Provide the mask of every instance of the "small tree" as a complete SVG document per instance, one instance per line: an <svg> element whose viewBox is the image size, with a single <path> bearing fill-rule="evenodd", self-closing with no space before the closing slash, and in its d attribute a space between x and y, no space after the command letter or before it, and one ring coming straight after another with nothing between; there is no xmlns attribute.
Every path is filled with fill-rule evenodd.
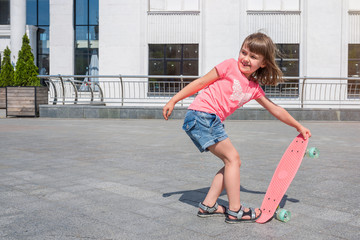
<svg viewBox="0 0 360 240"><path fill-rule="evenodd" d="M11 51L7 46L3 53L4 55L3 59L1 63L0 82L0 87L5 87L10 86L13 84L14 78L14 68L11 63Z"/></svg>
<svg viewBox="0 0 360 240"><path fill-rule="evenodd" d="M40 83L40 79L37 77L38 73L38 68L34 63L34 57L31 51L30 43L29 39L26 34L23 37L21 50L19 51L18 58L16 64L14 77L14 81L16 86L41 86Z"/></svg>

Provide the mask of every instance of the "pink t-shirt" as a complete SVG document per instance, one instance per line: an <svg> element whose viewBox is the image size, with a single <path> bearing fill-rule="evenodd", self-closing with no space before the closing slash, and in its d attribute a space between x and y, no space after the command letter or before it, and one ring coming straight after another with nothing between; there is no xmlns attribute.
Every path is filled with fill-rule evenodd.
<svg viewBox="0 0 360 240"><path fill-rule="evenodd" d="M249 80L239 71L238 62L234 59L229 59L215 66L220 78L205 88L198 94L193 102L188 109L200 111L209 113L213 113L220 117L221 121L223 121L237 109L253 99L259 98L266 95L258 83Z"/></svg>

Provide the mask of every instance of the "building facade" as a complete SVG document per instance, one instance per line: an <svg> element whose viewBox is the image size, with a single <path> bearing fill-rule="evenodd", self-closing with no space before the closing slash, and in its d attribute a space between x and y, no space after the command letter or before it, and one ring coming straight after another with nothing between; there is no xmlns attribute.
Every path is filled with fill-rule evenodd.
<svg viewBox="0 0 360 240"><path fill-rule="evenodd" d="M12 61L16 62L16 54L21 46L21 37L26 31L30 37L33 50L41 74L88 75L203 75L220 62L229 58L237 58L243 39L251 33L260 31L269 35L284 54L278 57L278 63L286 76L295 77L359 77L360 53L360 0L228 0L224 1L206 0L0 0L0 54L8 45L13 52ZM160 91L173 92L179 89L164 86ZM156 86L147 88L149 92L157 92ZM170 78L161 81L177 81Z"/></svg>

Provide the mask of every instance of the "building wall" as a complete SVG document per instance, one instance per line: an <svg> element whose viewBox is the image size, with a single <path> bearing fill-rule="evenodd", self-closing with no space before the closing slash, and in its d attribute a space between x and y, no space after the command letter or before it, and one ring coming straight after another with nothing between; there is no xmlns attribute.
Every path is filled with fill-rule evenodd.
<svg viewBox="0 0 360 240"><path fill-rule="evenodd" d="M305 37L303 42L306 47L305 58L302 60L306 63L302 75L319 77L324 76L324 72L328 76L344 76L341 70L342 64L341 60L346 51L342 52L342 41L343 37L342 18L343 10L342 5L342 1L334 0L329 0L324 3L324 1L306 1L303 11L307 14L306 24L304 30Z"/></svg>
<svg viewBox="0 0 360 240"><path fill-rule="evenodd" d="M200 74L204 74L209 71L217 64L226 59L231 58L237 58L241 45L240 32L245 30L240 28L240 5L247 1L229 0L227 1L202 1L202 6L201 10L202 18L202 44L201 49L203 50L199 57L203 62Z"/></svg>
<svg viewBox="0 0 360 240"><path fill-rule="evenodd" d="M11 47L10 40L10 26L8 25L0 25L0 52L1 56L3 56L3 52L6 47Z"/></svg>
<svg viewBox="0 0 360 240"><path fill-rule="evenodd" d="M100 75L133 74L144 74L146 71L147 62L145 57L147 49L146 36L146 20L147 0L134 0L130 1L126 0L110 0L106 1L99 1L99 69Z"/></svg>
<svg viewBox="0 0 360 240"><path fill-rule="evenodd" d="M152 15L148 11L148 0L108 0L99 2L99 74L104 75L129 74L142 75L148 74L148 43L199 43L199 74L203 75L218 63L227 58L237 58L243 39L250 33L260 30L270 35L276 43L295 42L300 43L300 76L315 76L347 77L347 54L348 43L360 43L360 33L350 30L351 25L355 30L360 18L360 1L356 0L299 0L228 0L224 1L206 0L199 0L200 5L199 11L185 17L183 13L165 16L164 14ZM73 0L50 0L50 74L74 74L74 41ZM10 31L6 26L0 26L0 52L9 45ZM162 21L163 27L156 27L156 21ZM20 39L11 39L10 43L17 43ZM355 12L350 20L349 10ZM161 38L155 34L164 34ZM156 0L160 3L167 0ZM12 24L19 25L13 20ZM175 32L169 31L177 28Z"/></svg>

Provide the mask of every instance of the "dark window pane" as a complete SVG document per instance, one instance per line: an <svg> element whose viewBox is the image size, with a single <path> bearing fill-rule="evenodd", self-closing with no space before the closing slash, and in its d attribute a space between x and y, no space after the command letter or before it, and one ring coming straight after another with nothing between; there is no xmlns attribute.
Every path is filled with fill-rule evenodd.
<svg viewBox="0 0 360 240"><path fill-rule="evenodd" d="M180 73L180 62L168 61L167 63L167 67L165 75L180 75L181 71Z"/></svg>
<svg viewBox="0 0 360 240"><path fill-rule="evenodd" d="M88 0L76 0L76 20L76 25L88 25Z"/></svg>
<svg viewBox="0 0 360 240"><path fill-rule="evenodd" d="M360 77L360 59L358 60L349 60L348 65L348 73L349 77Z"/></svg>
<svg viewBox="0 0 360 240"><path fill-rule="evenodd" d="M37 1L35 0L27 0L26 3L26 24L29 25L37 25ZM0 12L0 16L2 15ZM1 10L1 6L0 8Z"/></svg>
<svg viewBox="0 0 360 240"><path fill-rule="evenodd" d="M279 56L279 58L292 59L299 59L299 45L297 44L278 44L277 46L280 52L281 52L281 56Z"/></svg>
<svg viewBox="0 0 360 240"><path fill-rule="evenodd" d="M183 53L183 57L186 58L194 58L198 59L198 45L191 44L187 44L185 45L184 46Z"/></svg>
<svg viewBox="0 0 360 240"><path fill-rule="evenodd" d="M281 61L277 61L278 66L279 66L282 71L285 77L286 76L299 76L299 62L297 61L293 61L283 60Z"/></svg>
<svg viewBox="0 0 360 240"><path fill-rule="evenodd" d="M99 0L90 0L89 3L89 25L98 25L99 23Z"/></svg>
<svg viewBox="0 0 360 240"><path fill-rule="evenodd" d="M75 52L75 75L85 75L88 70L89 62L89 58L88 49L76 49Z"/></svg>
<svg viewBox="0 0 360 240"><path fill-rule="evenodd" d="M164 62L161 60L151 60L153 61L149 61L149 75L163 75L164 73Z"/></svg>
<svg viewBox="0 0 360 240"><path fill-rule="evenodd" d="M348 56L349 60L354 59L360 59L360 44L349 44L349 51Z"/></svg>
<svg viewBox="0 0 360 240"><path fill-rule="evenodd" d="M49 0L38 0L38 25L49 25Z"/></svg>
<svg viewBox="0 0 360 240"><path fill-rule="evenodd" d="M9 25L10 23L10 0L0 0L0 25Z"/></svg>
<svg viewBox="0 0 360 240"><path fill-rule="evenodd" d="M158 58L163 59L164 57L164 45L162 44L150 44L149 47L149 58Z"/></svg>
<svg viewBox="0 0 360 240"><path fill-rule="evenodd" d="M49 55L41 54L39 55L38 56L38 61L39 75L48 75L49 73Z"/></svg>
<svg viewBox="0 0 360 240"><path fill-rule="evenodd" d="M182 55L182 46L180 45L166 45L166 57L169 58L176 58L180 59Z"/></svg>
<svg viewBox="0 0 360 240"><path fill-rule="evenodd" d="M198 61L184 61L183 64L183 75L187 75L196 76L198 75Z"/></svg>
<svg viewBox="0 0 360 240"><path fill-rule="evenodd" d="M360 77L360 44L349 44L348 49L348 76L351 77ZM348 80L348 98L352 99L356 98L360 98L360 81L358 80Z"/></svg>

